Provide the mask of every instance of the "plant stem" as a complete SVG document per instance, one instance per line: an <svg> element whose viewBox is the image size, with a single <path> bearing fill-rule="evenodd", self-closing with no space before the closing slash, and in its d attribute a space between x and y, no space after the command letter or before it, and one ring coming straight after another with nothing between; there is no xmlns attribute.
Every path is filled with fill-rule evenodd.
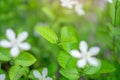
<svg viewBox="0 0 120 80"><path fill-rule="evenodd" d="M2 65L0 60L0 71L2 66Z"/></svg>
<svg viewBox="0 0 120 80"><path fill-rule="evenodd" d="M117 12L118 7L117 6L118 0L117 0L115 4L115 9L114 22L113 24L115 29L116 26L116 22ZM114 34L113 39L113 52L116 53L116 39Z"/></svg>

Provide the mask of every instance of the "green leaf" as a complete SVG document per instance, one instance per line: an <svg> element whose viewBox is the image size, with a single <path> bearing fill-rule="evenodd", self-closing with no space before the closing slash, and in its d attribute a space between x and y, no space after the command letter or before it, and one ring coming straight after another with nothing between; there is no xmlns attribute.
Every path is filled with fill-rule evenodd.
<svg viewBox="0 0 120 80"><path fill-rule="evenodd" d="M17 66L12 66L9 71L9 74L10 80L19 80L22 76L23 75L27 73L28 73L29 70L27 69L29 68Z"/></svg>
<svg viewBox="0 0 120 80"><path fill-rule="evenodd" d="M5 50L7 49L2 49L0 48L1 49L0 52L1 50L0 55L0 60L3 61L7 61L11 60L11 56L9 52L10 51Z"/></svg>
<svg viewBox="0 0 120 80"><path fill-rule="evenodd" d="M63 27L61 31L61 41L64 42L77 42L78 41L77 37L78 38L76 30L72 27L68 26L69 27Z"/></svg>
<svg viewBox="0 0 120 80"><path fill-rule="evenodd" d="M115 6L120 4L120 3L118 0L119 3L117 5L115 0L114 4L113 5L112 3L110 6L110 15L112 19L112 24L119 25L120 25L120 7L117 8L116 19L116 23L114 23L115 17Z"/></svg>
<svg viewBox="0 0 120 80"><path fill-rule="evenodd" d="M120 29L116 27L114 30L114 32L113 36L115 36L120 35Z"/></svg>
<svg viewBox="0 0 120 80"><path fill-rule="evenodd" d="M59 63L62 68L72 68L70 67L74 68L72 67L76 68L76 65L77 59L73 58L68 54L65 52L60 52L58 56L58 61Z"/></svg>
<svg viewBox="0 0 120 80"><path fill-rule="evenodd" d="M50 19L54 20L55 18L54 14L51 9L52 8L47 7L43 7L42 10Z"/></svg>
<svg viewBox="0 0 120 80"><path fill-rule="evenodd" d="M30 66L35 63L36 60L34 56L33 57L30 53L24 52L20 54L15 60L15 64L23 66Z"/></svg>
<svg viewBox="0 0 120 80"><path fill-rule="evenodd" d="M114 28L112 24L110 23L106 23L107 27L109 28L111 32L114 32Z"/></svg>
<svg viewBox="0 0 120 80"><path fill-rule="evenodd" d="M115 29L112 24L108 23L107 24L107 25L111 32L111 35L114 36L120 35L120 29L116 27Z"/></svg>
<svg viewBox="0 0 120 80"><path fill-rule="evenodd" d="M56 44L58 42L58 38L55 32L47 27L43 26L39 26L41 27L37 27L36 30L39 34L51 43Z"/></svg>
<svg viewBox="0 0 120 80"><path fill-rule="evenodd" d="M114 4L111 4L110 7L110 13L109 11L110 15L110 16L112 20L112 24L114 24L115 14L115 8Z"/></svg>
<svg viewBox="0 0 120 80"><path fill-rule="evenodd" d="M72 50L74 46L75 46L78 41L78 36L76 31L73 27L67 26L68 27L63 27L61 31L61 43L59 44L63 49L69 53L71 50L71 48Z"/></svg>
<svg viewBox="0 0 120 80"><path fill-rule="evenodd" d="M59 78L59 80L67 80L67 78L66 78L62 76L62 77Z"/></svg>
<svg viewBox="0 0 120 80"><path fill-rule="evenodd" d="M70 80L78 80L80 76L78 71L76 70L78 69L72 68L68 68L66 69L60 69L60 72L62 75Z"/></svg>
<svg viewBox="0 0 120 80"><path fill-rule="evenodd" d="M90 75L95 74L98 70L99 72L99 70L101 67L101 61L99 59L99 65L95 67L95 66L88 65L84 70L84 74Z"/></svg>
<svg viewBox="0 0 120 80"><path fill-rule="evenodd" d="M115 71L117 69L111 64L113 63L109 63L109 62L104 60L103 62L103 59L101 63L102 63L100 70L99 69L98 73L109 73Z"/></svg>

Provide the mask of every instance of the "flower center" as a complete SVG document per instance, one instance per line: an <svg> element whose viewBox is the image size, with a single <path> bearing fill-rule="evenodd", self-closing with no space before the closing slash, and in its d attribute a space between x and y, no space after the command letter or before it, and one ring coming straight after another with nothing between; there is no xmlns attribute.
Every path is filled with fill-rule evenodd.
<svg viewBox="0 0 120 80"><path fill-rule="evenodd" d="M19 41L15 40L12 42L13 46L18 46L18 42Z"/></svg>
<svg viewBox="0 0 120 80"><path fill-rule="evenodd" d="M85 59L89 57L87 53L84 53L83 55L83 59L84 57Z"/></svg>

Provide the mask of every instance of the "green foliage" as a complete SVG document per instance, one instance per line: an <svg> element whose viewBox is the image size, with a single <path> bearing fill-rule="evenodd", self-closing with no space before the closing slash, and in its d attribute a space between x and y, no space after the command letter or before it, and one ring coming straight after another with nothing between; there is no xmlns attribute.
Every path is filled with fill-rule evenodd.
<svg viewBox="0 0 120 80"><path fill-rule="evenodd" d="M42 10L51 20L54 20L55 18L55 16L51 9L48 7L43 7Z"/></svg>
<svg viewBox="0 0 120 80"><path fill-rule="evenodd" d="M72 27L70 26L66 26L68 27L63 27L61 31L61 42L70 42L68 43L73 42L71 43L76 42L78 41L78 40L77 36L78 38L76 30Z"/></svg>
<svg viewBox="0 0 120 80"><path fill-rule="evenodd" d="M71 55L63 51L61 51L58 56L58 62L62 68L73 68L74 67L75 69L76 66L76 62L78 61L75 59L71 57L73 56L69 56Z"/></svg>
<svg viewBox="0 0 120 80"><path fill-rule="evenodd" d="M36 30L40 35L50 42L54 44L58 43L58 38L55 32L47 27L45 26L39 26L41 27L37 27Z"/></svg>
<svg viewBox="0 0 120 80"><path fill-rule="evenodd" d="M96 73L109 73L115 71L116 69L113 65L113 64L107 61L103 60L102 60L101 64L102 62L100 70Z"/></svg>
<svg viewBox="0 0 120 80"><path fill-rule="evenodd" d="M12 66L9 71L9 74L10 80L19 80L24 74L28 73L29 69L26 67L16 66Z"/></svg>
<svg viewBox="0 0 120 80"><path fill-rule="evenodd" d="M118 28L114 28L114 26L112 24L108 23L107 24L107 25L111 32L111 36L113 37L114 36L120 35L120 29Z"/></svg>
<svg viewBox="0 0 120 80"><path fill-rule="evenodd" d="M76 31L73 27L69 26L65 27L63 27L61 31L61 41L60 46L63 46L61 47L69 53L71 49L72 49L76 42L77 44L78 40L78 36Z"/></svg>
<svg viewBox="0 0 120 80"><path fill-rule="evenodd" d="M97 73L101 67L101 61L99 59L99 65L97 66L93 66L89 65L85 68L83 73L89 75L91 75Z"/></svg>
<svg viewBox="0 0 120 80"><path fill-rule="evenodd" d="M30 66L36 62L36 61L35 57L31 55L31 54L26 52L22 52L15 60L15 64L18 65L20 65L24 67L29 66Z"/></svg>
<svg viewBox="0 0 120 80"><path fill-rule="evenodd" d="M73 68L67 68L65 69L61 69L60 72L62 75L70 80L78 80L80 76L79 77L79 73L77 69Z"/></svg>
<svg viewBox="0 0 120 80"><path fill-rule="evenodd" d="M9 52L8 51L8 50L0 48L1 52L0 50L0 60L3 61L7 61L11 60L11 56Z"/></svg>

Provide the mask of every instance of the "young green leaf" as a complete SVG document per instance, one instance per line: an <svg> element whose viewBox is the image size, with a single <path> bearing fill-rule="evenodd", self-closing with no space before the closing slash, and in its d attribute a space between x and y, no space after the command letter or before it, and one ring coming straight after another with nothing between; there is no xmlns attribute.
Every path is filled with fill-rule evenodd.
<svg viewBox="0 0 120 80"><path fill-rule="evenodd" d="M116 27L115 29L112 25L113 24L107 23L107 25L111 32L111 35L114 36L120 35L120 29Z"/></svg>
<svg viewBox="0 0 120 80"><path fill-rule="evenodd" d="M24 52L20 54L15 60L15 64L17 65L26 66L30 66L35 63L36 60L34 56L33 57L30 53Z"/></svg>
<svg viewBox="0 0 120 80"><path fill-rule="evenodd" d="M62 77L59 78L59 80L67 80L67 78L66 78L62 76Z"/></svg>
<svg viewBox="0 0 120 80"><path fill-rule="evenodd" d="M110 23L106 23L107 27L109 28L111 32L114 32L114 28L112 24Z"/></svg>
<svg viewBox="0 0 120 80"><path fill-rule="evenodd" d="M67 68L65 69L61 69L60 72L62 75L70 80L78 80L80 76L78 71L76 70L78 69L72 68Z"/></svg>
<svg viewBox="0 0 120 80"><path fill-rule="evenodd" d="M28 68L17 66L12 66L9 71L9 74L10 80L19 80L22 76L23 75L28 72Z"/></svg>
<svg viewBox="0 0 120 80"><path fill-rule="evenodd" d="M55 15L52 11L51 8L47 7L43 7L42 10L51 20L54 20L55 19Z"/></svg>
<svg viewBox="0 0 120 80"><path fill-rule="evenodd" d="M61 31L61 41L60 45L61 45L63 49L69 53L70 51L73 47L74 45L75 47L75 45L78 41L78 36L76 31L73 27L67 26L68 27L63 27Z"/></svg>
<svg viewBox="0 0 120 80"><path fill-rule="evenodd" d="M109 11L110 15L110 16L112 20L112 24L114 24L115 14L115 8L114 4L111 4L110 7L110 13Z"/></svg>
<svg viewBox="0 0 120 80"><path fill-rule="evenodd" d="M72 27L68 26L69 27L63 27L61 31L61 41L64 42L77 42L78 41L77 37L78 38L76 30Z"/></svg>
<svg viewBox="0 0 120 80"><path fill-rule="evenodd" d="M104 60L104 62L102 59L101 64L102 62L100 70L96 73L109 73L115 71L116 69L112 64Z"/></svg>
<svg viewBox="0 0 120 80"><path fill-rule="evenodd" d="M98 70L99 72L99 70L101 67L101 61L99 59L99 65L95 67L95 66L88 65L85 69L84 72L84 74L90 75L95 74Z"/></svg>
<svg viewBox="0 0 120 80"><path fill-rule="evenodd" d="M60 52L62 53L59 53L58 57L58 61L61 67L66 68L71 68L72 67L73 68L74 67L75 69L76 65L77 59L72 58L70 55L65 52Z"/></svg>
<svg viewBox="0 0 120 80"><path fill-rule="evenodd" d="M1 49L0 52L1 50L0 55L0 60L3 61L9 61L11 59L11 55L10 55L9 51L5 50L7 49L2 49L0 48Z"/></svg>
<svg viewBox="0 0 120 80"><path fill-rule="evenodd" d="M51 43L56 44L58 42L58 38L55 32L47 27L43 26L39 26L41 27L37 27L36 30L39 34Z"/></svg>

